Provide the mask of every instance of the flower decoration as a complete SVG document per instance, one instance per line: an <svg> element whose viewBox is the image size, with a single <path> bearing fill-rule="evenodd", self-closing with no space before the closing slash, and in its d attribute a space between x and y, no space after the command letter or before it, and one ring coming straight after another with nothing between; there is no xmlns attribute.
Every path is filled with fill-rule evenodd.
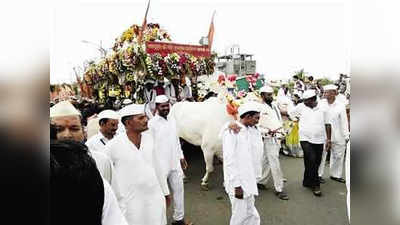
<svg viewBox="0 0 400 225"><path fill-rule="evenodd" d="M158 54L150 54L146 53L145 41L162 41L164 42L171 41L171 37L168 32L161 28L159 24L155 23L148 23L143 33L143 43L139 44L137 40L142 27L136 25L132 25L126 30L116 39L111 52L96 62L90 63L85 69L83 75L83 79L86 85L99 93L103 92L113 85L123 85L129 81L139 81L146 77L150 77L154 79L158 79L169 78L173 76L178 76L183 79L186 76L197 76L205 74L212 74L214 71L216 53L209 57L196 57L190 54L184 53L172 53L165 56Z"/></svg>
<svg viewBox="0 0 400 225"><path fill-rule="evenodd" d="M244 98L246 96L246 92L243 90L242 90L237 93L237 97L242 98Z"/></svg>
<svg viewBox="0 0 400 225"><path fill-rule="evenodd" d="M221 73L218 77L218 82L220 85L224 85L225 81L225 76L222 74Z"/></svg>
<svg viewBox="0 0 400 225"><path fill-rule="evenodd" d="M237 76L236 74L232 74L227 76L228 81L232 82L236 82Z"/></svg>

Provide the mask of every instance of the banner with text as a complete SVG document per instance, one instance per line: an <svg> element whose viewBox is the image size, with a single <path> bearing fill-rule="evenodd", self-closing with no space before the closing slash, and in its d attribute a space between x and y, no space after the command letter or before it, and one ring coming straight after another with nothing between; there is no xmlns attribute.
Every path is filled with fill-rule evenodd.
<svg viewBox="0 0 400 225"><path fill-rule="evenodd" d="M211 56L210 49L207 47L209 46L192 45L178 44L172 43L158 42L154 42L148 41L150 42L146 42L146 52L150 54L153 54L158 53L162 56L166 56L167 54L176 53L185 53L190 54L196 57L209 57Z"/></svg>

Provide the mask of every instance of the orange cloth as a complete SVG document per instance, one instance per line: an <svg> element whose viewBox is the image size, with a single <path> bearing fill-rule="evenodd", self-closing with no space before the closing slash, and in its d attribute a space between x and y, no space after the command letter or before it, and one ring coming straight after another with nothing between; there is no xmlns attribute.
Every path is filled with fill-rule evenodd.
<svg viewBox="0 0 400 225"><path fill-rule="evenodd" d="M237 119L238 109L234 104L233 106L232 102L229 102L226 107L227 112L228 114L233 116L235 119L236 121Z"/></svg>

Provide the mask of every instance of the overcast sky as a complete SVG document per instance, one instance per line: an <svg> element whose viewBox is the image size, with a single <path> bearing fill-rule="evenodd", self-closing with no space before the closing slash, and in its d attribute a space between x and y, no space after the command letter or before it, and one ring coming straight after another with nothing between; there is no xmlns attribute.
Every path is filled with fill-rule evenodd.
<svg viewBox="0 0 400 225"><path fill-rule="evenodd" d="M219 55L224 54L226 49L233 44L238 44L242 53L254 54L257 61L257 72L265 74L267 78L276 79L286 79L302 68L311 75L318 77L336 78L339 73L348 73L350 67L349 52L350 44L348 7L342 0L315 1L309 0L288 1L284 0L254 1L238 0L234 1L220 0L198 0L193 1L173 0L151 0L148 21L158 23L170 33L173 42L185 44L197 44L200 38L207 35L213 10L216 10L215 23L215 32L213 48ZM84 60L92 59L101 55L94 45L81 42L85 40L96 44L102 43L103 48L110 48L117 37L132 24L142 24L147 0L116 2L114 1L86 1L86 3L68 3L56 5L54 9L51 42L51 74L50 83L70 82L74 79L73 66L83 66Z"/></svg>

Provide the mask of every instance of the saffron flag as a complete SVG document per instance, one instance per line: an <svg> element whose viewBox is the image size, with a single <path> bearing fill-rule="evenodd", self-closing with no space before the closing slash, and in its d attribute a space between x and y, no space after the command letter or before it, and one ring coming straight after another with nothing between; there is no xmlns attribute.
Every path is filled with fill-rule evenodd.
<svg viewBox="0 0 400 225"><path fill-rule="evenodd" d="M213 44L214 28L214 21L215 11L214 11L211 22L208 35L208 47L210 50L211 52L212 42Z"/></svg>
<svg viewBox="0 0 400 225"><path fill-rule="evenodd" d="M148 2L148 3L146 11L142 25L141 30L140 28L140 32L138 36L138 43L141 44L142 42L143 35L145 28L146 30L147 22L147 16L149 9L150 4L150 0Z"/></svg>

